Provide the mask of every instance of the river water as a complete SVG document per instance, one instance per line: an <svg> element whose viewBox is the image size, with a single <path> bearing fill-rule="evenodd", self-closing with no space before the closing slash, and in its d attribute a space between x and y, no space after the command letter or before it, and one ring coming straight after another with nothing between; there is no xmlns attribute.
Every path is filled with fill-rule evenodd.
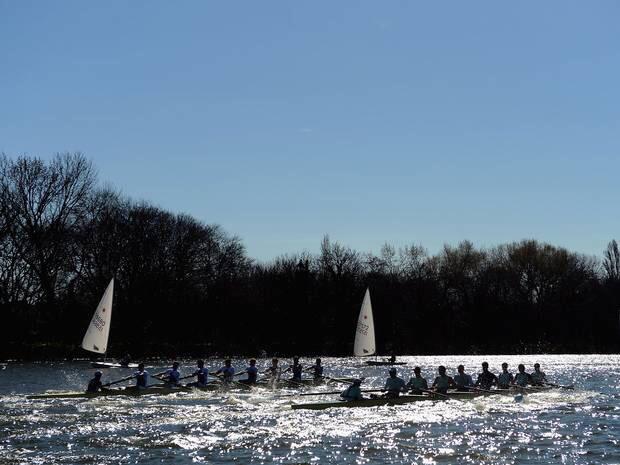
<svg viewBox="0 0 620 465"><path fill-rule="evenodd" d="M51 390L82 390L95 370L86 362L9 364L0 374L0 464L263 464L457 464L620 464L620 355L542 355L537 356L448 356L402 357L409 365L398 369L407 380L413 367L418 364L429 381L433 380L438 364L446 365L450 374L462 362L470 374L475 374L485 359L496 373L504 360L515 372L517 363L525 363L529 372L535 362L540 362L550 381L560 384L575 384L575 390L558 390L528 395L520 403L510 396L489 396L466 401L427 401L398 406L315 411L290 409L291 403L333 400L337 396L281 397L297 391L256 389L249 392L202 392L155 396L82 399L26 400L25 395ZM381 387L387 373L386 367L364 367L358 358L324 358L325 374L332 376L366 376L363 388ZM103 382L129 375L131 370L104 370ZM182 375L193 370L192 360L182 361ZM326 385L305 390L340 390L341 386ZM151 372L162 371L166 365L152 363ZM214 369L220 366L219 360L208 360L208 366ZM233 364L240 370L246 361L236 360ZM267 360L258 360L261 367L267 367Z"/></svg>

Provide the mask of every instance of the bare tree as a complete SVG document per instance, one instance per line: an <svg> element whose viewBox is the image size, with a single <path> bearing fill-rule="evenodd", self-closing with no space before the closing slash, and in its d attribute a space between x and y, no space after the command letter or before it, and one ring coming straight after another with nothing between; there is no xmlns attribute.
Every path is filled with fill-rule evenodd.
<svg viewBox="0 0 620 465"><path fill-rule="evenodd" d="M603 266L605 272L606 278L610 281L620 281L620 252L618 248L618 244L616 240L612 240L608 245L604 253Z"/></svg>
<svg viewBox="0 0 620 465"><path fill-rule="evenodd" d="M75 248L74 233L79 230L87 212L88 199L96 179L92 164L81 153L57 155L47 164L41 158L20 157L13 161L4 156L0 160L0 189L2 193L0 209L8 238L15 254L24 264L33 279L28 279L25 285L30 287L23 292L48 303L54 301L58 290L64 286L75 270Z"/></svg>

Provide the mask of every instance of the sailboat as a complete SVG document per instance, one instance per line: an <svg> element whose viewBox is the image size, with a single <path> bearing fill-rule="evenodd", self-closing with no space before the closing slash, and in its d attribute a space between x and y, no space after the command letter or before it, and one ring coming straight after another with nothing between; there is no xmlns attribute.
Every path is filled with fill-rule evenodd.
<svg viewBox="0 0 620 465"><path fill-rule="evenodd" d="M375 334L372 307L369 289L367 287L360 311L357 324L354 345L354 355L357 357L371 356L376 354ZM371 360L366 362L367 365L405 365L407 362L397 362L394 360L385 361Z"/></svg>
<svg viewBox="0 0 620 465"><path fill-rule="evenodd" d="M134 368L138 366L137 364L125 364L110 362L105 362L105 356L107 349L109 334L112 312L112 306L114 287L114 278L112 278L105 291L94 313L89 326L84 336L81 347L85 350L99 354L104 354L104 362L93 362L92 366L96 368Z"/></svg>

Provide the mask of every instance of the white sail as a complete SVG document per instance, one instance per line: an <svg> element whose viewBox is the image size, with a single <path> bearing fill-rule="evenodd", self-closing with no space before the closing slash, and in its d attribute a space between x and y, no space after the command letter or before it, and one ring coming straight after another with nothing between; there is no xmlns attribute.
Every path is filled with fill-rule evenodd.
<svg viewBox="0 0 620 465"><path fill-rule="evenodd" d="M374 325L370 295L369 291L367 288L362 304L357 325L354 346L354 356L367 356L375 354L376 349Z"/></svg>
<svg viewBox="0 0 620 465"><path fill-rule="evenodd" d="M106 353L111 320L114 280L113 278L107 287L103 296L96 309L82 342L82 348L89 351L97 353Z"/></svg>

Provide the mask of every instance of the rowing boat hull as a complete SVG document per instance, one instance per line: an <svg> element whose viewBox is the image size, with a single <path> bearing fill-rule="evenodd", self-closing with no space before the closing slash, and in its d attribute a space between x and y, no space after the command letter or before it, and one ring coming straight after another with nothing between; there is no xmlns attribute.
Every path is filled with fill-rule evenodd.
<svg viewBox="0 0 620 465"><path fill-rule="evenodd" d="M379 361L365 361L366 365L373 366L388 366L405 365L408 363L406 362L399 362Z"/></svg>
<svg viewBox="0 0 620 465"><path fill-rule="evenodd" d="M139 389L134 387L121 388L117 389L107 389L97 392L51 392L35 395L29 395L26 399L58 399L81 398L93 398L115 396L129 396L134 397L148 395L166 395L184 392L192 392L193 390L206 391L212 391L222 389L223 386L219 383L215 383L212 385L208 385L204 387L174 387L156 386L143 389Z"/></svg>
<svg viewBox="0 0 620 465"><path fill-rule="evenodd" d="M404 395L397 398L374 398L351 401L340 401L320 403L296 404L291 405L292 409L324 410L330 408L348 408L401 405L419 401L438 400L468 400L483 396L496 395L514 395L520 393L526 393L543 392L552 389L552 387L543 387L535 389L529 387L527 392L522 389L501 389L483 392L477 391L472 391L462 392L454 391L444 395L430 395L426 394L420 395Z"/></svg>
<svg viewBox="0 0 620 465"><path fill-rule="evenodd" d="M378 398L376 399L367 399L352 401L340 401L320 403L298 404L293 404L291 409L300 409L321 410L331 408L343 408L368 407L389 405L388 406L405 404L430 399L430 397L425 395L410 395L391 399Z"/></svg>

